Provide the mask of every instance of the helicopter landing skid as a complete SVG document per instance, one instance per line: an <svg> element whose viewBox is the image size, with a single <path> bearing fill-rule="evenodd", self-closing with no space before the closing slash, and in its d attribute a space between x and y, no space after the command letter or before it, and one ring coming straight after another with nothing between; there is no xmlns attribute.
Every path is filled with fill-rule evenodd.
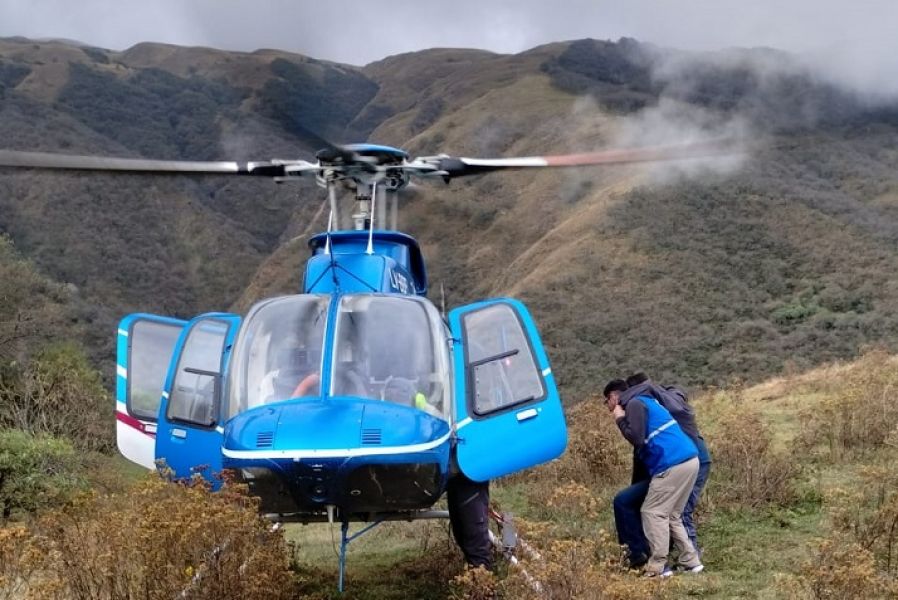
<svg viewBox="0 0 898 600"><path fill-rule="evenodd" d="M534 592L540 596L543 596L543 588L540 582L528 573L515 554L519 546L528 557L538 561L542 561L542 557L519 536L513 522L513 515L508 512L501 513L491 507L488 514L496 523L499 533L499 537L491 530L487 531L491 542L505 558L511 566L517 569Z"/></svg>

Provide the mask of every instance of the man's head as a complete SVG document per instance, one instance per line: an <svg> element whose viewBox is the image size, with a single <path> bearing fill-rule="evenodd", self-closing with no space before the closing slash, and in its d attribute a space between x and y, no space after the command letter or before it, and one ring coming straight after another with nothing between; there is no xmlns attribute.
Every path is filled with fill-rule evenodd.
<svg viewBox="0 0 898 600"><path fill-rule="evenodd" d="M636 372L627 377L626 382L627 386L630 387L643 383L649 380L649 377L643 372Z"/></svg>
<svg viewBox="0 0 898 600"><path fill-rule="evenodd" d="M608 382L604 389L603 394L605 402L609 409L612 409L619 404L619 400L620 394L628 388L627 382L621 379L615 379Z"/></svg>

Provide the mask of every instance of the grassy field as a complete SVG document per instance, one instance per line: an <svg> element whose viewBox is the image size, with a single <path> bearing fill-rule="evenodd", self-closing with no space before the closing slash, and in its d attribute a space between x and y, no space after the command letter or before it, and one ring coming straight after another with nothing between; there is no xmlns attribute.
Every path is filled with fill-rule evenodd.
<svg viewBox="0 0 898 600"><path fill-rule="evenodd" d="M14 519L0 527L0 598L52 598L176 596L227 598L389 600L413 598L467 600L509 599L740 598L898 598L898 472L892 467L898 455L898 358L874 352L854 362L775 379L753 387L717 390L698 395L694 403L715 463L697 515L706 572L657 582L627 570L614 534L610 499L629 479L630 451L604 407L593 397L567 410L570 436L567 453L550 464L492 483L492 499L499 511L513 513L521 538L534 553L519 545L521 563L532 580L501 558L494 573L466 570L445 521L383 524L349 544L345 594L337 594L339 525L289 525L276 534L241 486L227 486L214 494L201 484L173 485L108 454L78 454L63 444L47 445L62 458L45 466L54 473L77 467L76 488L90 487L87 495L64 496L66 479L44 480L45 502L19 507ZM21 432L4 438L13 452L0 450L0 461L8 462L28 448L45 448Z"/></svg>
<svg viewBox="0 0 898 600"><path fill-rule="evenodd" d="M885 355L872 355L855 363L772 380L752 388L725 390L701 395L694 402L716 463L699 516L706 572L697 576L680 576L661 584L646 582L620 568L615 555L610 497L627 482L627 447L597 403L583 403L570 411L571 445L566 457L524 475L493 483L492 498L504 510L511 510L521 522L522 536L543 553L544 563L523 561L534 575L547 578L544 596L563 598L667 597L754 598L825 597L826 590L836 589L835 597L844 597L847 583L815 581L814 568L819 564L835 573L846 565L828 565L818 550L820 541L836 535L831 514L839 508L839 491L865 489L863 474L871 465L886 464L896 455L888 440L877 441L873 432L855 440L838 438L851 429L868 430L870 425L850 421L860 406L887 402L898 381L898 366ZM350 544L346 594L336 594L338 527L330 531L328 525L290 526L286 535L294 544L303 595L314 598L390 599L397 598L486 598L493 594L509 598L528 593L503 561L490 591L460 575L463 566L444 523L388 523ZM889 595L878 583L892 582L873 544L867 544L877 568L868 596ZM886 485L870 510L882 509L896 491ZM845 529L845 543L866 541ZM892 413L873 411L877 422L890 419ZM843 580L859 585L849 567Z"/></svg>

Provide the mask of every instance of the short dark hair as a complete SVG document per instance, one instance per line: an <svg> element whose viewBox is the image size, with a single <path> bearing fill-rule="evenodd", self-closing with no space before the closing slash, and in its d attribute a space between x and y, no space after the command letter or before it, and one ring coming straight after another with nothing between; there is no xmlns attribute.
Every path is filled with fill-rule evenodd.
<svg viewBox="0 0 898 600"><path fill-rule="evenodd" d="M628 387L627 382L622 379L613 379L607 383L604 389L603 395L606 399L612 391L616 391L621 392L625 391Z"/></svg>
<svg viewBox="0 0 898 600"><path fill-rule="evenodd" d="M630 387L643 383L649 380L649 377L643 372L636 372L627 377L626 382L627 386Z"/></svg>

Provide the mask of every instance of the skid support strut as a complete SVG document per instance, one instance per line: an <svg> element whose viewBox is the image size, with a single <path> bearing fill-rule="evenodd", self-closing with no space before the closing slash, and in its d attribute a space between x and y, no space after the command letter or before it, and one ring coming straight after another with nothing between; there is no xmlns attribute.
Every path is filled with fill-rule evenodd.
<svg viewBox="0 0 898 600"><path fill-rule="evenodd" d="M518 545L531 558L541 561L542 557L519 537L513 523L513 515L507 512L501 513L490 507L489 515L496 523L501 536L496 536L490 529L489 534L490 540L498 551L502 553L511 566L518 570L534 592L541 596L543 595L543 588L540 582L530 575L521 563L515 554Z"/></svg>
<svg viewBox="0 0 898 600"><path fill-rule="evenodd" d="M346 554L347 548L350 542L356 539L372 529L384 521L384 519L377 519L364 527L353 535L348 535L349 525L349 521L342 521L341 528L341 541L339 561L339 571L338 590L341 594L344 590L344 585Z"/></svg>

